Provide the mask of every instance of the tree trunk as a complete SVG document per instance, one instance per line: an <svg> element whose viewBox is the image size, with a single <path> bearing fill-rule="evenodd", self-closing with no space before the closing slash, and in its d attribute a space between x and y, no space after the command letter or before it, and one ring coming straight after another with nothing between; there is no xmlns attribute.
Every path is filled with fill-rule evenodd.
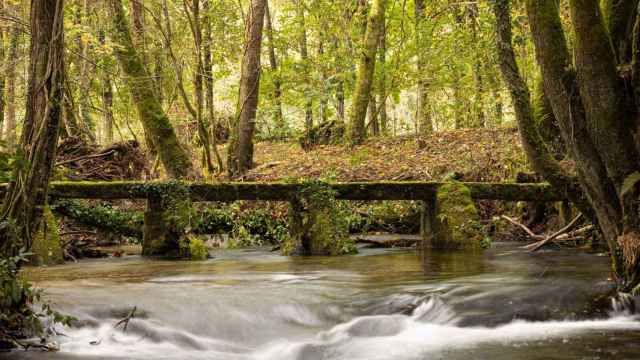
<svg viewBox="0 0 640 360"><path fill-rule="evenodd" d="M428 83L426 69L427 58L425 50L426 44L426 40L424 28L425 24L424 18L425 16L425 9L424 0L415 0L414 5L416 33L417 65L418 80L417 89L417 119L418 133L425 135L430 135L433 131L433 124L431 114L429 110Z"/></svg>
<svg viewBox="0 0 640 360"><path fill-rule="evenodd" d="M6 57L5 44L5 26L0 26L0 141L2 138L4 126L5 102L5 76L8 66ZM0 13L4 11L4 0L0 0Z"/></svg>
<svg viewBox="0 0 640 360"><path fill-rule="evenodd" d="M114 122L113 109L113 97L114 99L113 88L110 72L105 70L102 75L102 101L104 114L103 121L102 142L107 145L112 144L114 140L113 131ZM105 33L102 29L99 34L99 40L101 45L105 45Z"/></svg>
<svg viewBox="0 0 640 360"><path fill-rule="evenodd" d="M172 125L155 95L153 81L135 49L121 0L109 0L110 16L114 27L113 31L114 41L119 45L115 49L116 56L126 76L125 80L133 98L144 129L154 148L158 151L159 157L168 175L173 178L178 178L196 177L190 158L179 142Z"/></svg>
<svg viewBox="0 0 640 360"><path fill-rule="evenodd" d="M378 110L379 116L379 122L380 130L383 134L387 134L387 116L388 118L387 109L387 100L386 77L386 49L387 51L386 42L386 26L384 20L382 26L383 26L382 33L380 37L379 62L380 70L380 74L378 88L379 95L378 100L379 106Z"/></svg>
<svg viewBox="0 0 640 360"><path fill-rule="evenodd" d="M613 28L606 28L598 0L570 0L569 7L574 36L572 43L572 60L567 44L556 0L526 0L526 7L535 46L537 60L540 66L545 93L559 126L566 147L576 166L577 179L584 196L609 247L615 276L620 290L626 292L637 292L640 281L640 229L638 215L640 187L640 158L630 128L634 122L639 108L630 108L634 105L633 93L637 93L638 89L629 89L628 83L618 77L618 66L625 64L637 65L639 58L616 60L621 54L616 54L610 42ZM518 113L531 113L526 107L527 101L514 101ZM553 184L556 173L548 169L542 174ZM508 0L501 0L495 5L504 15ZM611 14L613 2L604 2L605 14ZM513 59L510 73L517 73ZM638 33L626 34L638 40ZM502 19L501 24L508 24L509 20ZM505 69L503 54L503 73L508 73ZM503 43L507 43L506 36L502 36ZM634 78L640 73L633 71ZM547 161L552 161L550 156L546 156Z"/></svg>
<svg viewBox="0 0 640 360"><path fill-rule="evenodd" d="M318 45L318 55L320 63L321 68L320 73L321 79L320 98L319 111L320 123L323 124L328 121L328 104L326 91L327 73L325 69L324 60L324 35L321 29L319 44Z"/></svg>
<svg viewBox="0 0 640 360"><path fill-rule="evenodd" d="M369 103L369 120L368 127L370 131L373 136L379 136L378 109L375 94L372 94Z"/></svg>
<svg viewBox="0 0 640 360"><path fill-rule="evenodd" d="M352 145L357 145L362 143L365 138L365 120L370 99L376 61L376 55L385 15L386 0L374 0L368 19L364 40L363 50L359 62L358 70L353 98L353 108L351 114L351 125L350 141Z"/></svg>
<svg viewBox="0 0 640 360"><path fill-rule="evenodd" d="M296 0L296 6L299 25L301 30L300 37L300 54L304 71L303 76L305 80L303 85L304 91L303 95L305 99L305 130L308 135L313 126L313 102L311 94L311 79L309 58L308 53L307 38L305 20L305 7L304 0Z"/></svg>
<svg viewBox="0 0 640 360"><path fill-rule="evenodd" d="M62 105L64 74L64 0L31 0L31 38L29 75L27 93L26 114L20 143L20 147L26 161L20 163L14 170L14 179L10 184L3 203L2 217L13 229L3 228L0 237L0 250L3 255L15 255L20 248L30 249L34 233L42 220L42 213L47 200L48 186L55 159L59 129L62 115Z"/></svg>
<svg viewBox="0 0 640 360"><path fill-rule="evenodd" d="M204 67L205 97L205 111L209 128L211 143L211 148L214 154L219 172L222 172L224 168L223 162L217 147L218 142L216 133L217 123L215 113L214 94L213 90L214 86L213 75L213 66L211 49L212 45L211 12L210 0L204 0L203 4L204 18L203 16L204 30L204 44L203 49Z"/></svg>
<svg viewBox="0 0 640 360"><path fill-rule="evenodd" d="M13 24L10 28L8 36L9 36L9 46L6 65L6 98L7 110L5 127L5 134L4 138L9 149L14 149L16 145L16 128L17 124L16 111L16 92L17 74L16 69L18 62L18 46L20 30L16 24Z"/></svg>
<svg viewBox="0 0 640 360"><path fill-rule="evenodd" d="M192 18L192 32L194 39L196 71L194 75L194 84L196 108L196 118L198 129L198 133L203 152L204 162L209 174L215 173L211 155L211 148L208 127L209 124L205 122L204 113L204 104L203 81L204 67L202 57L202 37L201 24L202 20L200 14L200 0L192 0L191 8ZM186 0L185 3L185 9L188 10Z"/></svg>
<svg viewBox="0 0 640 360"><path fill-rule="evenodd" d="M253 164L253 135L255 128L256 115L259 96L260 66L260 56L266 0L251 0L245 32L244 49L241 70L240 86L237 113L228 150L228 171L230 176L237 176L245 173Z"/></svg>
<svg viewBox="0 0 640 360"><path fill-rule="evenodd" d="M484 81L482 71L482 59L480 53L483 49L479 45L478 29L479 23L478 24L479 11L478 4L474 2L468 4L466 9L470 23L472 45L474 44L475 55L472 70L475 87L475 92L473 102L473 122L472 127L476 128L485 127L486 117L484 109Z"/></svg>
<svg viewBox="0 0 640 360"><path fill-rule="evenodd" d="M277 59L275 51L275 47L273 31L273 27L270 9L267 1L265 10L266 22L266 34L268 42L268 49L270 65L272 73L274 92L274 101L275 109L273 114L274 118L274 122L277 127L281 129L285 127L284 118L282 108L282 100L281 83Z"/></svg>

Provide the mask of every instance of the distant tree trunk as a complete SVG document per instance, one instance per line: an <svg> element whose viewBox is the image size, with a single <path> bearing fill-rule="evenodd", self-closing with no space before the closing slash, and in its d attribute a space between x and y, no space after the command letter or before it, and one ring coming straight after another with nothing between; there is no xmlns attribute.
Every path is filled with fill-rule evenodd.
<svg viewBox="0 0 640 360"><path fill-rule="evenodd" d="M376 98L375 94L372 94L369 103L369 120L368 127L370 131L373 136L379 136L378 110L377 105Z"/></svg>
<svg viewBox="0 0 640 360"><path fill-rule="evenodd" d="M103 79L103 83L102 96L104 111L103 135L104 143L108 145L113 143L114 139L113 132L114 119L113 112L113 93L112 84L109 76L104 74Z"/></svg>
<svg viewBox="0 0 640 360"><path fill-rule="evenodd" d="M88 42L83 40L82 36L78 36L77 41L82 57L78 57L79 77L78 81L79 85L78 89L79 97L77 104L78 115L81 121L78 133L72 135L78 136L91 143L96 143L95 130L95 123L91 113L91 98L90 94L91 90L91 85L90 66L91 66L89 53L90 47ZM76 23L81 26L85 26L90 15L90 12L88 0L81 0L78 10Z"/></svg>
<svg viewBox="0 0 640 360"><path fill-rule="evenodd" d="M475 50L475 54L472 69L475 88L475 93L473 103L473 116L474 120L472 127L478 128L481 127L485 127L486 117L484 109L484 81L482 71L482 58L479 53L483 50L478 44L479 43L478 30L478 23L479 11L478 4L474 2L467 5L467 12L470 23L472 42Z"/></svg>
<svg viewBox="0 0 640 360"><path fill-rule="evenodd" d="M381 68L378 87L379 96L378 100L379 106L378 112L379 114L379 123L380 127L379 131L386 135L387 131L387 103L386 80L386 33L386 26L384 20L382 26L383 26L382 33L380 39L379 60L380 70Z"/></svg>
<svg viewBox="0 0 640 360"><path fill-rule="evenodd" d="M282 108L282 100L281 83L277 59L275 51L275 47L273 31L273 27L270 9L266 1L265 17L266 15L266 34L268 42L268 51L271 70L273 74L274 98L275 108L273 116L274 116L274 122L278 128L283 128L285 126Z"/></svg>
<svg viewBox="0 0 640 360"><path fill-rule="evenodd" d="M345 124L345 105L344 82L344 77L345 75L343 70L340 75L338 75L336 87L335 91L336 109L337 116L338 120L341 124ZM339 49L339 41L337 36L334 36L333 43L333 47L335 52L337 53Z"/></svg>
<svg viewBox="0 0 640 360"><path fill-rule="evenodd" d="M3 227L0 233L0 252L4 255L15 255L20 248L30 249L34 233L42 220L43 209L47 201L48 185L54 165L61 119L64 76L64 0L31 0L31 38L29 75L27 93L26 114L20 144L20 148L26 160L14 168L14 179L10 184L2 206L2 218L11 228Z"/></svg>
<svg viewBox="0 0 640 360"><path fill-rule="evenodd" d="M327 99L326 88L327 74L325 70L325 66L323 61L324 53L324 44L323 33L321 29L320 39L318 46L318 55L320 59L321 72L320 76L321 76L320 103L319 110L320 123L324 123L328 121L328 103Z"/></svg>
<svg viewBox="0 0 640 360"><path fill-rule="evenodd" d="M433 133L433 123L429 107L428 82L425 77L427 76L426 69L427 58L426 57L424 28L425 24L424 20L425 16L425 11L424 0L414 0L414 12L416 31L417 67L418 71L417 98L417 120L418 132L425 135Z"/></svg>
<svg viewBox="0 0 640 360"><path fill-rule="evenodd" d="M104 144L112 144L114 140L113 131L114 122L113 109L113 87L109 71L104 71L102 75L102 89L103 119L103 123L102 140ZM105 33L103 29L99 33L99 41L101 45L105 45Z"/></svg>
<svg viewBox="0 0 640 360"><path fill-rule="evenodd" d="M461 81L462 76L459 71L454 64L451 68L453 80L452 87L453 92L454 108L454 129L462 129L465 125L465 119L464 115L465 107L465 101L462 96Z"/></svg>
<svg viewBox="0 0 640 360"><path fill-rule="evenodd" d="M303 85L304 89L305 107L305 129L308 134L313 126L313 100L312 100L310 84L311 80L310 68L308 52L306 27L305 20L305 7L304 0L296 0L296 6L298 19L301 33L300 34L300 54L303 65L305 81Z"/></svg>
<svg viewBox="0 0 640 360"><path fill-rule="evenodd" d="M217 127L217 120L215 114L214 94L213 65L211 49L212 45L211 12L210 0L204 0L203 4L204 18L203 16L204 32L204 44L203 49L204 67L205 97L205 111L209 128L211 143L211 148L214 154L219 172L222 172L224 168L223 162L217 147L218 143L216 131Z"/></svg>
<svg viewBox="0 0 640 360"><path fill-rule="evenodd" d="M253 164L253 135L255 128L256 115L259 96L260 68L260 57L263 27L266 4L266 0L251 0L245 32L244 49L241 70L240 86L237 113L229 145L228 156L228 171L230 176L237 176L245 173Z"/></svg>
<svg viewBox="0 0 640 360"><path fill-rule="evenodd" d="M204 111L203 76L204 72L202 50L202 33L201 26L202 20L200 14L200 0L192 0L191 7L192 19L191 23L192 32L194 39L196 71L194 75L195 102L196 104L196 119L198 127L198 135L202 147L204 162L209 174L215 173L211 155L211 147L208 128L209 124L205 122ZM187 7L187 3L185 0L185 10Z"/></svg>
<svg viewBox="0 0 640 360"><path fill-rule="evenodd" d="M16 145L16 128L17 124L16 109L16 92L17 74L16 69L18 62L18 55L19 35L20 31L17 25L13 24L10 28L8 36L9 36L9 46L6 64L6 98L7 110L5 126L4 127L6 144L9 149L14 149Z"/></svg>
<svg viewBox="0 0 640 360"><path fill-rule="evenodd" d="M363 50L359 62L358 70L353 98L353 108L351 114L351 125L350 141L352 145L361 144L365 138L365 122L368 105L370 99L376 61L376 55L381 33L383 29L382 27L385 17L385 12L386 0L374 0L368 19L366 32L365 33Z"/></svg>
<svg viewBox="0 0 640 360"><path fill-rule="evenodd" d="M154 90L154 84L147 70L143 64L134 46L123 6L121 0L108 0L111 20L113 24L113 31L114 41L118 45L115 49L115 53L123 70L126 75L125 80L135 102L143 127L153 146L158 152L160 160L170 177L179 179L196 176L190 159L186 151L181 145L169 120L156 97Z"/></svg>
<svg viewBox="0 0 640 360"><path fill-rule="evenodd" d="M487 79L489 90L491 93L493 104L494 102L492 118L489 125L496 127L500 127L504 120L504 106L501 92L502 88L499 77L492 76ZM487 64L487 69L489 66L493 67Z"/></svg>

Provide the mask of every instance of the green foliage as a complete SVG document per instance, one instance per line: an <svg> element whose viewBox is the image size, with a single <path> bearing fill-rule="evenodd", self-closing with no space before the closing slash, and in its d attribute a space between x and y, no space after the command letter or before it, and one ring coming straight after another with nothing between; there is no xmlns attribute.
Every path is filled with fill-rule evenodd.
<svg viewBox="0 0 640 360"><path fill-rule="evenodd" d="M89 206L78 200L64 199L66 200L60 200L51 206L52 210L79 221L83 224L97 226L101 229L108 231L114 234L121 235L131 239L134 242L139 242L142 237L141 231L144 221L144 217L142 213L138 212L124 212L114 208L110 203L106 203L93 204Z"/></svg>
<svg viewBox="0 0 640 360"><path fill-rule="evenodd" d="M69 325L74 319L53 310L49 304L44 301L42 290L34 288L31 284L24 280L19 279L18 274L20 263L26 262L31 253L21 251L18 256L0 259L0 348L3 343L16 346L22 338L36 336L44 339L52 332L51 330L56 324Z"/></svg>
<svg viewBox="0 0 640 360"><path fill-rule="evenodd" d="M359 166L366 162L369 159L370 155L366 148L365 150L364 148L356 151L351 154L349 161L350 161L350 165L354 167Z"/></svg>
<svg viewBox="0 0 640 360"><path fill-rule="evenodd" d="M195 260L196 261L201 260L205 260L209 257L209 253L207 248L204 242L200 239L194 236L188 236L188 240L189 252L191 260Z"/></svg>
<svg viewBox="0 0 640 360"><path fill-rule="evenodd" d="M292 238L287 240L295 244L283 244L282 248L284 255L296 250L296 243L301 243L308 239L310 248L304 250L314 255L322 254L333 255L351 254L357 252L354 241L349 237L348 213L335 198L336 192L325 183L317 180L303 181L298 196L299 205L289 210L297 213L289 214L295 221L297 229L290 229Z"/></svg>

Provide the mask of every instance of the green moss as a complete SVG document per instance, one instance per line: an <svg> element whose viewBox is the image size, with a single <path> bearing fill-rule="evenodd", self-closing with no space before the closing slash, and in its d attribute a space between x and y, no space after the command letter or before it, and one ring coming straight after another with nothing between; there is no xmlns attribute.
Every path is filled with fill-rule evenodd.
<svg viewBox="0 0 640 360"><path fill-rule="evenodd" d="M205 244L201 239L194 236L188 236L188 243L190 258L192 260L198 261L201 260L205 260L209 257L209 253L207 248Z"/></svg>
<svg viewBox="0 0 640 360"><path fill-rule="evenodd" d="M438 208L437 221L438 219L437 230L432 244L435 248L452 249L478 249L482 247L483 241L486 237L483 226L480 222L480 217L471 197L471 193L469 189L461 183L452 182L442 185L437 192L437 200Z"/></svg>
<svg viewBox="0 0 640 360"><path fill-rule="evenodd" d="M34 236L31 251L33 253L31 262L35 265L50 265L59 264L64 262L57 222L50 208L46 206L43 212L43 220L41 223L39 228Z"/></svg>
<svg viewBox="0 0 640 360"><path fill-rule="evenodd" d="M354 241L349 238L349 229L348 214L338 204L335 198L335 191L327 184L317 181L310 181L302 184L299 197L291 201L289 230L290 235L282 246L283 254L316 255L343 255L357 252Z"/></svg>

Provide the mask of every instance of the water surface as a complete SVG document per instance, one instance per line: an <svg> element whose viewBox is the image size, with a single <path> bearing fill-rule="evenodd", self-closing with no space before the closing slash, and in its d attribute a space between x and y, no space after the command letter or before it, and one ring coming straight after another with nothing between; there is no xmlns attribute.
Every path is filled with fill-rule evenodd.
<svg viewBox="0 0 640 360"><path fill-rule="evenodd" d="M80 319L77 327L61 330L65 335L58 338L62 351L44 355L48 359L432 359L640 359L640 321L621 311L607 311L608 299L596 296L609 290L607 257L572 250L529 254L510 244L499 244L484 253L444 253L409 250L362 250L359 255L343 257L285 258L264 250L227 251L216 254L214 259L202 262L171 262L146 260L137 257L89 261L56 267L29 269L23 274L45 289L56 308ZM112 327L134 307L138 309L126 332ZM41 359L43 354L16 352L5 356L10 359Z"/></svg>

